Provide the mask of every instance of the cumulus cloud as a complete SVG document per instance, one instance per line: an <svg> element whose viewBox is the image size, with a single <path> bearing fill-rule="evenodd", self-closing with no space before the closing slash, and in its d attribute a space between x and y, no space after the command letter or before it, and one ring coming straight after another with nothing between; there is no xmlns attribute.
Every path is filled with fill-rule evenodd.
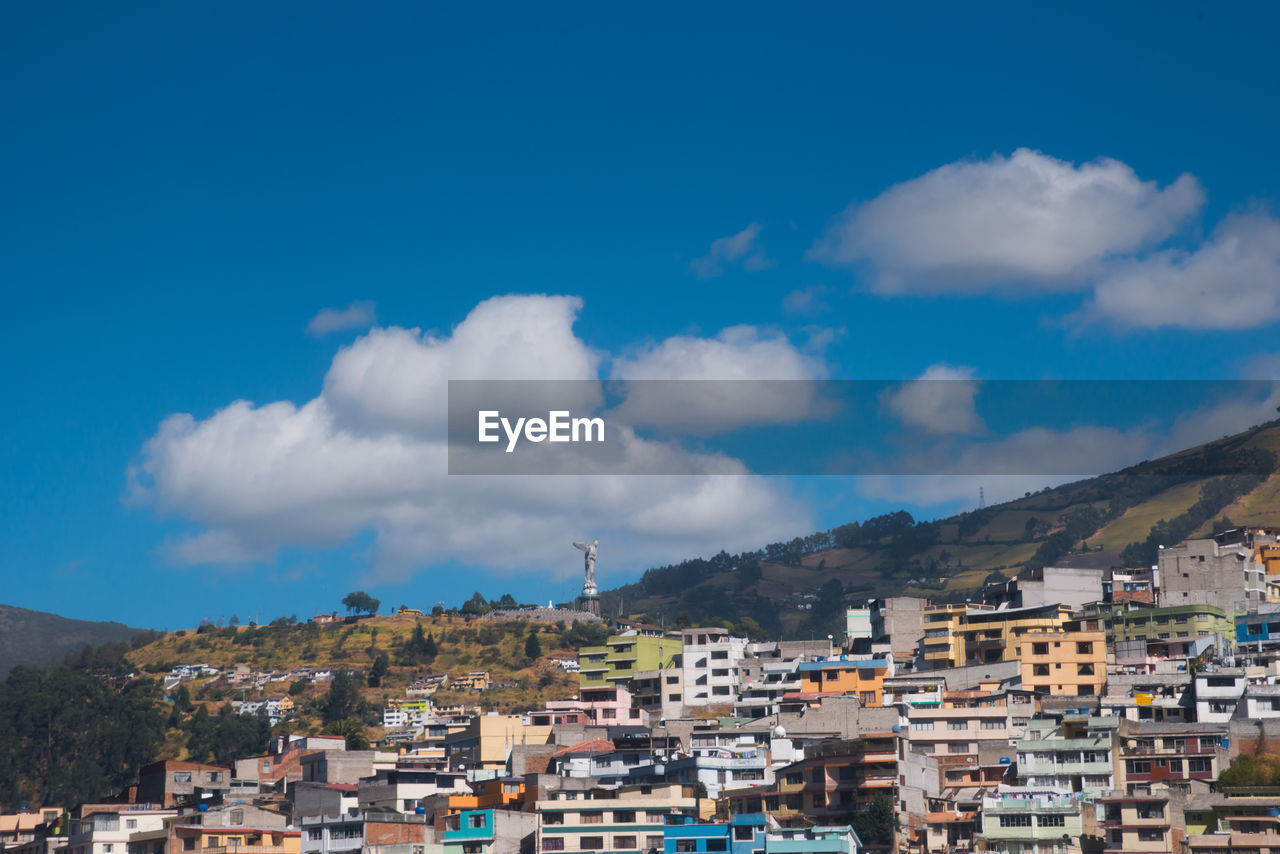
<svg viewBox="0 0 1280 854"><path fill-rule="evenodd" d="M871 272L874 289L886 293L921 292L979 292L994 288L1037 290L1076 289L1083 285L1081 277L1108 258L1129 254L1166 239L1203 206L1204 194L1195 177L1184 175L1162 190L1155 182L1140 180L1132 168L1108 157L1078 166L1031 150L1019 149L1011 156L953 163L894 186L868 202L851 206L812 250L809 257L838 265L866 266Z"/></svg>
<svg viewBox="0 0 1280 854"><path fill-rule="evenodd" d="M976 410L975 399L979 384L973 379L974 371L971 367L955 367L942 363L930 366L918 379L903 384L887 398L887 407L903 424L934 434L969 434L980 432L984 425Z"/></svg>
<svg viewBox="0 0 1280 854"><path fill-rule="evenodd" d="M369 301L356 301L343 309L325 308L312 317L307 326L306 332L315 337L320 337L334 332L355 329L367 329L376 323L375 305Z"/></svg>
<svg viewBox="0 0 1280 854"><path fill-rule="evenodd" d="M1227 330L1253 328L1280 320L1280 221L1262 213L1231 215L1218 226L1211 238L1193 251L1169 250L1114 266L1098 279L1087 314L1128 326Z"/></svg>
<svg viewBox="0 0 1280 854"><path fill-rule="evenodd" d="M755 424L790 423L814 417L821 409L820 389L815 381L826 377L825 362L796 348L784 335L767 333L752 325L727 328L714 338L673 337L613 361L612 378L626 382L626 400L614 413L628 424L704 434ZM665 380L687 381L674 384Z"/></svg>
<svg viewBox="0 0 1280 854"><path fill-rule="evenodd" d="M758 241L762 228L758 223L752 223L741 231L732 235L715 239L706 254L691 261L689 266L699 278L711 278L721 275L728 264L740 262L743 268L749 272L753 272L765 269L772 263L766 256Z"/></svg>
<svg viewBox="0 0 1280 854"><path fill-rule="evenodd" d="M726 548L748 548L813 527L808 510L769 480L739 476L564 476L558 477L448 476L445 434L446 385L449 378L594 378L600 357L572 333L581 302L573 297L517 296L481 302L447 337L394 328L370 332L336 355L320 395L304 404L234 402L204 419L178 413L165 419L129 471L131 498L163 515L188 521L199 530L165 545L165 556L180 565L268 560L284 546L330 547L372 530L377 542L372 570L374 578L400 578L418 568L450 560L503 570L533 570L564 578L581 570L567 541L590 534L602 540L601 572ZM623 435L634 471L645 471L655 455L683 454L687 471L742 471L735 462Z"/></svg>

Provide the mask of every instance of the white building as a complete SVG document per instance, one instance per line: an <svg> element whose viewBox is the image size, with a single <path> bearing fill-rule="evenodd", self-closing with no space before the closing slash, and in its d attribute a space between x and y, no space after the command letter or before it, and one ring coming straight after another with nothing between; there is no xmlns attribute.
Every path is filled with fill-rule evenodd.
<svg viewBox="0 0 1280 854"><path fill-rule="evenodd" d="M686 629L681 632L683 648L682 667L684 695L683 702L686 709L704 708L711 705L730 705L734 702L738 683L738 673L748 641L744 638L733 637L724 629L715 627Z"/></svg>

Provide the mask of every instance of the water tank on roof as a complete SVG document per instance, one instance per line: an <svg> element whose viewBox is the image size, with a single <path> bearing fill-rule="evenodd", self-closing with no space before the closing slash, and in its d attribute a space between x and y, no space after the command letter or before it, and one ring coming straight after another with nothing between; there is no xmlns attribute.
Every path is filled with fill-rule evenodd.
<svg viewBox="0 0 1280 854"><path fill-rule="evenodd" d="M418 805L420 806L415 807L415 815L426 815L426 810L425 806Z"/></svg>
<svg viewBox="0 0 1280 854"><path fill-rule="evenodd" d="M892 727L892 731L896 734L901 732L901 726L899 725L895 725Z"/></svg>
<svg viewBox="0 0 1280 854"><path fill-rule="evenodd" d="M999 764L1006 765L1011 763L1011 759L1007 757L1001 757L999 760Z"/></svg>
<svg viewBox="0 0 1280 854"><path fill-rule="evenodd" d="M207 812L209 807L207 803L199 803L196 809L200 812Z"/></svg>

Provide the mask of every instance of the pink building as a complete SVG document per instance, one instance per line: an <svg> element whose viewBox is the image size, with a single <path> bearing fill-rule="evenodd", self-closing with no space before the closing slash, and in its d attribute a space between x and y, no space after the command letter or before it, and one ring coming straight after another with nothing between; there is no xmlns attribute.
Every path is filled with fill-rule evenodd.
<svg viewBox="0 0 1280 854"><path fill-rule="evenodd" d="M648 726L648 713L641 709L632 707L632 698L630 692L620 686L607 689L592 690L592 700L575 699L547 702L545 710L531 712L526 716L528 726L543 726L570 723L577 723L600 726L624 724Z"/></svg>

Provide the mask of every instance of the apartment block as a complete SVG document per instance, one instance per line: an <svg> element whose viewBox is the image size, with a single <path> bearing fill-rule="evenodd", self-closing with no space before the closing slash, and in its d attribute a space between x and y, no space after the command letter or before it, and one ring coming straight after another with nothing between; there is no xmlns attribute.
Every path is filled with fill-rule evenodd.
<svg viewBox="0 0 1280 854"><path fill-rule="evenodd" d="M731 636L726 630L712 627L684 629L680 634L684 695L682 700L687 713L713 706L731 707L736 694L739 668L744 657L748 639Z"/></svg>
<svg viewBox="0 0 1280 854"><path fill-rule="evenodd" d="M698 806L692 787L673 784L626 786L615 789L591 788L582 790L560 789L536 803L538 822L536 850L542 852L608 851L614 854L636 854L665 848L664 829L672 814L696 817Z"/></svg>
<svg viewBox="0 0 1280 854"><path fill-rule="evenodd" d="M1063 630L1031 630L1021 637L1021 651L1022 687L1038 694L1050 694L1062 696L1093 696L1103 694L1106 681L1106 631L1092 631L1070 630L1076 623L1067 623Z"/></svg>
<svg viewBox="0 0 1280 854"><path fill-rule="evenodd" d="M657 629L632 629L618 635L610 636L604 646L582 648L579 652L579 686L584 698L593 690L621 686L626 688L634 674L638 672L680 668L683 649L681 640Z"/></svg>
<svg viewBox="0 0 1280 854"><path fill-rule="evenodd" d="M1243 613L1267 599L1266 573L1264 565L1255 559L1254 549L1247 542L1222 536L1217 538L1195 539L1162 548L1158 554L1163 603L1170 606L1187 605L1210 605L1228 614Z"/></svg>

